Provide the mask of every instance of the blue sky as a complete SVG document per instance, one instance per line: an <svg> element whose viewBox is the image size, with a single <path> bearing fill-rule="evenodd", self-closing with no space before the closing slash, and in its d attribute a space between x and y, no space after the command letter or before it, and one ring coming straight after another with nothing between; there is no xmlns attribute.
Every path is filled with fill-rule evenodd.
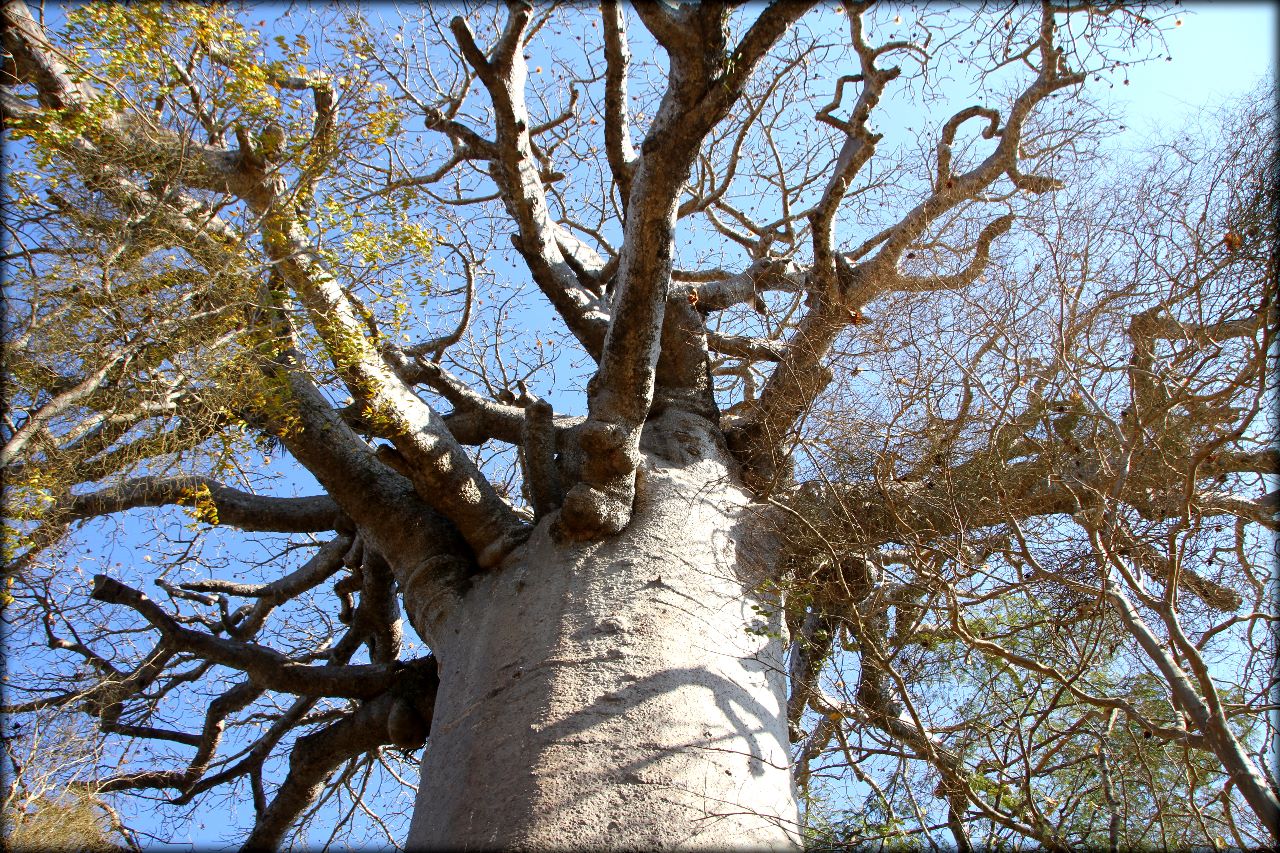
<svg viewBox="0 0 1280 853"><path fill-rule="evenodd" d="M1276 3L1194 3L1182 5L1188 13L1180 16L1181 24L1165 34L1173 61L1154 61L1129 70L1129 86L1117 86L1107 94L1129 116L1128 129L1115 141L1127 146L1139 147L1152 138L1175 131L1202 109L1227 104L1268 76L1276 76Z"/></svg>
<svg viewBox="0 0 1280 853"><path fill-rule="evenodd" d="M1129 87L1118 86L1109 93L1112 100L1130 115L1129 128L1123 135L1125 144L1140 144L1148 135L1174 130L1202 107L1224 104L1252 87L1265 75L1274 76L1277 32L1277 4L1262 2L1201 3L1182 4L1188 12L1179 19L1183 22L1166 33L1172 62L1153 62L1131 69Z"/></svg>

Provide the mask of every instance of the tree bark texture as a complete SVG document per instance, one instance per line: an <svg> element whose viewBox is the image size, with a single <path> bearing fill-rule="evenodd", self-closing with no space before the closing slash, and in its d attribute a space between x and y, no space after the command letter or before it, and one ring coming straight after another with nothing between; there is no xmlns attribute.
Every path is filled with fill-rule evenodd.
<svg viewBox="0 0 1280 853"><path fill-rule="evenodd" d="M797 805L788 767L785 676L780 620L758 589L770 566L770 537L758 534L759 509L740 486L717 429L700 417L671 410L648 424L644 434L634 517L622 534L597 542L556 541L546 521L498 572L481 575L451 607L426 615L441 664L441 685L408 842L410 849L667 848L735 848L792 849L799 846Z"/></svg>

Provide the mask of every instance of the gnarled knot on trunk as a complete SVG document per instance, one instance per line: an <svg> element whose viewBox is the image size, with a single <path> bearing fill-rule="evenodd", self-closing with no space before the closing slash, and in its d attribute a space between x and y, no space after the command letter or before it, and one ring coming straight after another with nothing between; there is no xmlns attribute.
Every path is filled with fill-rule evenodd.
<svg viewBox="0 0 1280 853"><path fill-rule="evenodd" d="M629 431L623 423L591 417L577 428L576 440L580 451L580 481L571 487L565 495L552 532L560 539L585 540L619 533L629 523L636 486L636 473L641 461L639 446L639 431Z"/></svg>
<svg viewBox="0 0 1280 853"><path fill-rule="evenodd" d="M435 624L455 596L460 595L476 569L475 563L456 555L447 554L434 556L406 569L394 571L411 625L424 637L431 636L430 627Z"/></svg>
<svg viewBox="0 0 1280 853"><path fill-rule="evenodd" d="M794 478L794 463L790 455L790 448L786 447L781 439L775 440L766 434L758 422L749 421L745 424L736 425L725 432L727 447L740 466L743 483L755 496L766 497L793 482Z"/></svg>
<svg viewBox="0 0 1280 853"><path fill-rule="evenodd" d="M589 473L597 478L620 475L635 470L639 463L639 453L629 432L622 425L592 419L584 423L579 431L579 443L586 455L584 466L590 469Z"/></svg>
<svg viewBox="0 0 1280 853"><path fill-rule="evenodd" d="M438 663L432 655L409 662L399 667L397 682L390 692L390 706L386 713L385 724L389 742L403 749L412 750L422 746L430 732L439 684Z"/></svg>
<svg viewBox="0 0 1280 853"><path fill-rule="evenodd" d="M625 528L630 519L632 500L634 496L634 474L625 477L627 489L600 489L584 483L578 483L567 493L557 519L553 527L553 533L559 538L571 540L584 540L617 533Z"/></svg>
<svg viewBox="0 0 1280 853"><path fill-rule="evenodd" d="M396 697L389 711L387 718L387 734L391 743L403 749L416 749L424 744L430 729L430 721L422 717L411 701L403 697Z"/></svg>

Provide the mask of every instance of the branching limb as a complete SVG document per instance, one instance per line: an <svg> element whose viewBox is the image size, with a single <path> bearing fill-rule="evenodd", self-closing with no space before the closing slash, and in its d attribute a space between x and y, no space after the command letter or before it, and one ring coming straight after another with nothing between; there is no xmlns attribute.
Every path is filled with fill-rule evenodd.
<svg viewBox="0 0 1280 853"><path fill-rule="evenodd" d="M353 431L304 373L293 367L299 360L296 349L286 349L268 371L287 390L290 413L298 420L295 426L274 427L288 450L313 474L374 549L390 559L413 625L425 639L429 634L429 620L420 609L422 602L439 600L441 590L451 590L461 574L472 569L467 546L454 527L419 496L410 481L378 461L368 444ZM293 332L282 328L282 333L288 340Z"/></svg>
<svg viewBox="0 0 1280 853"><path fill-rule="evenodd" d="M880 68L876 60L885 53L909 47L906 43L892 42L874 48L865 41L861 16L868 4L845 3L852 42L860 60L860 74L838 78L834 99L816 117L846 134L830 179L809 215L815 261L805 286L811 293L809 307L787 345L787 352L766 382L758 400L750 406L742 421L731 427L730 446L743 464L750 487L765 494L790 476L784 465L785 443L799 418L831 381L831 371L822 363L839 333L858 317L857 312L882 285L883 275L871 268L854 268L834 251L835 213L857 174L873 155L880 136L867 129L871 112L881 99L885 86L900 74L900 68ZM845 84L860 82L862 89L847 121L832 116L842 99Z"/></svg>
<svg viewBox="0 0 1280 853"><path fill-rule="evenodd" d="M965 268L956 274L927 277L897 275L889 286L894 290L908 292L923 292L937 290L953 290L968 286L978 280L986 268L990 258L990 247L995 238L1007 233L1012 226L1014 219L1013 214L1007 214L989 222L982 229L977 238L973 257Z"/></svg>
<svg viewBox="0 0 1280 853"><path fill-rule="evenodd" d="M70 158L90 154L97 167L145 148L160 168L168 169L190 188L230 194L262 207L270 194L263 191L266 164L249 145L233 150L205 144L162 127L140 112L124 111L103 118L95 140L101 151L91 152L85 141L67 146L65 152ZM21 0L12 0L3 6L5 48L15 61L16 78L35 87L42 107L82 114L100 97L87 83L78 82ZM20 101L6 94L4 101L5 121L19 123L37 116L19 107Z"/></svg>
<svg viewBox="0 0 1280 853"><path fill-rule="evenodd" d="M521 406L489 399L472 389L438 363L419 359L396 369L405 383L426 385L449 401L454 407L453 411L442 419L459 442L465 444L480 444L492 438L513 445L521 445L526 414ZM557 450L564 446L565 430L581 419L558 417L555 424Z"/></svg>
<svg viewBox="0 0 1280 853"><path fill-rule="evenodd" d="M947 122L939 145L937 171L940 184L932 194L901 219L870 263L886 271L894 269L908 246L918 239L937 218L963 201L977 197L978 193L1006 173L1018 188L1038 193L1060 188L1062 184L1049 178L1023 175L1017 168L1018 152L1025 123L1034 108L1055 92L1084 82L1085 75L1067 70L1063 62L1063 49L1055 45L1055 26L1053 10L1044 6L1034 51L1040 56L1037 77L1013 102L1004 126L997 130L998 113L979 107L970 107L960 111ZM999 137L995 150L971 169L961 174L954 174L951 169L951 143L960 124L972 117L985 117L989 123L983 135L988 138Z"/></svg>
<svg viewBox="0 0 1280 853"><path fill-rule="evenodd" d="M669 89L650 127L632 183L613 297L613 314L600 358L600 367L588 390L588 419L579 432L584 455L580 482L568 488L557 529L571 538L591 538L621 530L630 519L641 427L648 416L660 378L673 389L663 395L673 401L686 399L698 410L710 390L697 387L706 377L691 376L691 365L705 354L705 337L688 303L677 303L671 328L664 330L672 273L672 251L678 199L703 140L739 98L748 75L770 47L810 5L805 3L775 3L765 8L736 47L730 50L725 29L727 11L717 3L686 7L676 11L657 6L643 6L637 13L669 51ZM686 340L664 353L664 342L678 338ZM687 341L696 324L695 346Z"/></svg>
<svg viewBox="0 0 1280 853"><path fill-rule="evenodd" d="M854 107L854 122L841 122L827 114L827 122L848 132L848 157L840 159L826 195L812 214L815 261L810 288L814 291L812 302L789 343L789 357L780 362L744 420L732 428L731 445L750 473L753 488L766 490L787 476L781 466L786 440L796 422L831 379L822 360L843 328L858 319L861 308L878 294L893 289L917 290L947 286L962 286L977 279L989 255L990 241L1008 230L1012 219L1004 216L988 224L980 236L974 261L959 274L933 279L906 279L896 269L903 254L941 215L969 199L1016 166L1023 126L1034 107L1055 91L1083 82L1084 76L1064 70L1061 49L1055 46L1053 12L1044 8L1035 49L1041 57L1036 79L1015 99L1004 127L995 132L996 115L980 107L963 110L945 124L939 150L939 174L947 176L933 192L896 224L868 242L856 255L879 245L879 250L855 265L832 251L830 237L835 206L848 185L841 175L852 174L875 140L857 135L857 121L864 122L875 97ZM956 130L967 119L979 116L988 118L988 135L1000 136L994 152L960 176L951 172L950 149ZM875 88L877 76L889 74L873 64L880 52L905 46L891 43L875 50L863 42L855 4L850 10L851 32L862 63L863 96ZM1025 188L1041 191L1057 187L1056 183L1019 176Z"/></svg>
<svg viewBox="0 0 1280 853"><path fill-rule="evenodd" d="M1160 671L1177 705L1203 734L1208 744L1255 813L1275 838L1280 838L1280 800L1250 758L1224 716L1218 696L1197 649L1185 638L1173 612L1166 608L1162 614L1173 644L1182 655L1201 670L1196 680L1202 689L1198 691L1192 679L1141 618L1118 581L1111 579L1106 582L1106 596L1125 627ZM1090 531L1090 538L1095 548L1127 583L1131 588L1140 589L1140 585L1124 564L1106 545L1095 531Z"/></svg>
<svg viewBox="0 0 1280 853"><path fill-rule="evenodd" d="M96 575L91 598L102 602L124 605L136 611L161 633L171 647L194 653L206 660L246 672L254 683L271 690L307 696L372 697L384 691L394 683L395 675L388 667L373 665L327 666L313 667L294 663L281 653L259 645L221 638L184 627L143 594L105 575Z"/></svg>
<svg viewBox="0 0 1280 853"><path fill-rule="evenodd" d="M780 362L785 356L787 345L773 339L707 333L708 346L714 352L751 361L759 361Z"/></svg>
<svg viewBox="0 0 1280 853"><path fill-rule="evenodd" d="M272 84L280 88L296 91L311 90L315 113L310 144L310 155L303 167L303 177L298 188L303 195L309 196L317 178L336 154L334 101L335 97L333 80L327 75L317 73L289 74L279 65L267 62L263 67L263 73ZM256 158L259 169L276 158L286 141L279 134L256 151L252 145L241 146L247 158ZM234 62L219 44L206 44L209 55L214 62L233 68Z"/></svg>
<svg viewBox="0 0 1280 853"><path fill-rule="evenodd" d="M210 478L197 476L160 477L149 476L132 479L99 491L74 496L65 510L72 520L81 520L137 508L170 505L193 505L203 520L251 531L316 532L334 529L339 506L327 495L303 498L282 498L257 495L232 488Z"/></svg>
<svg viewBox="0 0 1280 853"><path fill-rule="evenodd" d="M808 273L797 269L786 259L764 258L757 261L741 273L700 284L691 290L691 298L699 309L706 311L719 311L738 304L750 304L758 311L762 310L761 294L766 291L800 292L808 288Z"/></svg>
<svg viewBox="0 0 1280 853"><path fill-rule="evenodd" d="M512 239L536 282L576 338L590 354L599 355L608 318L596 294L580 282L574 267L594 274L604 266L602 261L556 224L548 207L538 160L533 150L524 90L528 70L519 46L531 15L529 6L518 4L512 8L500 39L488 58L478 45L466 21L458 16L449 25L463 55L486 88L494 105L496 138L490 172L518 229ZM579 251L572 264L563 252L567 246Z"/></svg>
<svg viewBox="0 0 1280 853"><path fill-rule="evenodd" d="M830 178L820 198L809 215L813 240L815 288L819 293L834 289L837 272L834 257L833 232L836 211L856 176L873 155L881 135L872 133L867 127L872 111L880 101L886 85L901 74L899 67L882 68L876 63L879 56L905 45L891 42L875 49L866 42L863 31L862 14L870 4L845 3L844 8L849 21L850 37L859 58L860 72L856 75L846 75L838 78L833 100L817 113L817 118L843 132L845 137ZM854 82L861 83L861 90L848 120L837 119L832 114L841 102L845 85Z"/></svg>
<svg viewBox="0 0 1280 853"><path fill-rule="evenodd" d="M394 517L410 504L399 477L375 462L366 445L337 418L315 388L293 369L285 371L300 422L313 430L306 437L281 435L295 456L314 473L335 500L364 529L385 545L420 536L427 538L426 548L406 551L384 546L381 552L438 555L453 548L454 534L433 519L426 525ZM203 147L157 130L137 128L131 117L127 128L109 120L99 136L106 145L118 137L120 144L144 148L157 169L163 169L190 188L230 193L246 200L255 211L271 211L264 219L264 241L279 272L327 318L331 307L347 307L332 277L314 281L306 275L322 268L304 240L291 230L296 226L281 209L272 209L282 187L278 179L247 153ZM212 271L236 262L240 236L208 212L208 208L180 191L169 192L163 201L112 169L110 152L78 136L66 144L65 153L93 186L126 211L163 214L162 223ZM52 64L56 56L20 2L4 7L16 26L7 27L5 33L31 70L31 78L47 103L69 103L92 96ZM493 539L472 526L471 545L489 560L500 555L488 551ZM518 530L518 520L507 517L508 524L487 525L501 539L503 531ZM486 504L501 517L509 511L499 502ZM443 442L455 458L466 460L465 453ZM395 567L397 571L417 572L421 565ZM331 332L344 325L334 318L327 327ZM341 336L328 336L328 343L339 344ZM465 517L469 502L464 496L461 508ZM505 553L509 544L505 541L495 550ZM448 436L442 426L432 437ZM421 502L412 509L420 520ZM441 494L461 494L456 490L441 490ZM485 504L483 488L479 491L480 504ZM477 474L472 481L484 484ZM360 328L351 322L345 328Z"/></svg>
<svg viewBox="0 0 1280 853"><path fill-rule="evenodd" d="M428 736L439 682L433 657L411 662L402 672L402 680L398 688L363 704L347 716L297 740L290 754L288 774L269 805L260 815L242 849L247 850L275 849L296 820L318 795L331 773L345 761L389 743L408 749L419 748Z"/></svg>
<svg viewBox="0 0 1280 853"><path fill-rule="evenodd" d="M327 580L342 567L345 554L353 547L353 536L339 535L322 546L311 559L293 572L265 584L244 584L215 579L180 584L180 588L191 592L250 597L257 599L247 613L238 613L224 621L229 634L236 639L247 639L256 635L274 608Z"/></svg>
<svg viewBox="0 0 1280 853"><path fill-rule="evenodd" d="M409 390L394 372L366 334L355 310L320 257L308 243L298 224L276 213L264 221L264 240L282 276L296 289L328 351L335 366L385 436L391 439L407 462L407 472L420 496L451 521L470 545L481 568L495 566L528 535L528 529L503 500L451 434L439 415Z"/></svg>
<svg viewBox="0 0 1280 853"><path fill-rule="evenodd" d="M202 731L195 741L196 752L185 769L179 770L157 771L117 775L105 780L100 789L104 792L148 788L171 788L184 791L190 788L206 771L221 741L227 718L248 706L263 693L263 688L249 680L235 685L213 701L206 710Z"/></svg>

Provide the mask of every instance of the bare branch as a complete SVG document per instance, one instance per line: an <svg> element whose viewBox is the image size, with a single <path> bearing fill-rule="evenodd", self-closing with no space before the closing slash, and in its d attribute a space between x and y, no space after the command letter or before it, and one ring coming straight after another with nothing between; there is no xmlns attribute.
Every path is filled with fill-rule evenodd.
<svg viewBox="0 0 1280 853"><path fill-rule="evenodd" d="M80 520L142 507L185 505L195 507L203 520L251 531L315 532L334 529L339 511L333 500L326 495L303 498L280 498L257 495L232 488L209 478L196 476L166 477L149 477L132 479L100 491L73 496L66 510L72 519Z"/></svg>
<svg viewBox="0 0 1280 853"><path fill-rule="evenodd" d="M261 812L243 848L247 850L275 849L295 821L319 794L332 771L349 759L389 743L408 749L419 748L428 735L439 682L433 657L411 663L402 672L403 683L396 690L364 703L353 712L317 731L299 738L290 755L288 774L265 811Z"/></svg>
<svg viewBox="0 0 1280 853"><path fill-rule="evenodd" d="M395 681L394 669L381 665L307 666L291 662L283 654L259 645L225 639L183 627L143 594L105 575L95 575L92 598L101 602L126 605L142 615L173 647L196 653L207 660L244 671L254 683L267 689L307 696L330 696L368 698L386 691Z"/></svg>
<svg viewBox="0 0 1280 853"><path fill-rule="evenodd" d="M606 66L605 113L606 153L624 212L630 196L631 179L634 173L637 156L632 144L627 107L628 88L627 84L630 55L623 9L615 0L605 0L600 6L604 37Z"/></svg>
<svg viewBox="0 0 1280 853"><path fill-rule="evenodd" d="M606 316L595 294L578 282L574 269L562 253L562 244L586 248L563 232L550 215L532 145L523 89L528 72L521 53L514 48L529 20L528 9L510 13L496 56L502 56L501 62L491 63L480 50L464 18L455 17L449 25L463 53L488 90L496 112L496 153L492 165L492 177L499 187L519 230L512 241L528 266L536 283L583 346L591 353L598 353L605 334ZM578 267L590 271L599 269L603 263L585 253L574 259Z"/></svg>

